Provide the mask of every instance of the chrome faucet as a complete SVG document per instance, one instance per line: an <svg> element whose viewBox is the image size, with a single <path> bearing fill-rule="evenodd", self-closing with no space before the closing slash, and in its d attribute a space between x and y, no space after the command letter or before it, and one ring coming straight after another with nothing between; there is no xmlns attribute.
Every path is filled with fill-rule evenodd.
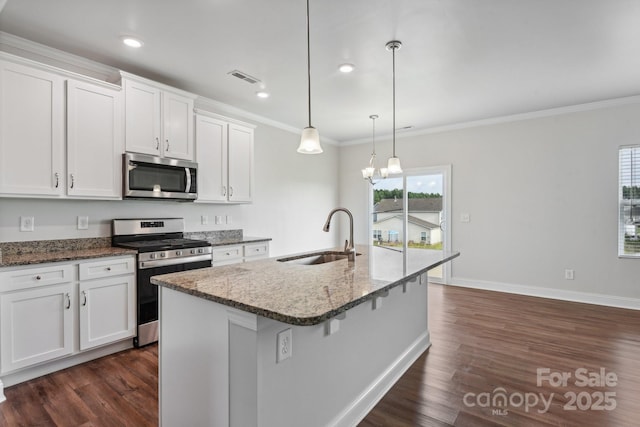
<svg viewBox="0 0 640 427"><path fill-rule="evenodd" d="M354 242L354 234L353 215L348 209L339 207L332 210L329 214L322 230L329 233L330 226L330 222L334 214L339 211L343 211L348 215L350 223L350 227L349 240L345 241L344 253L348 255L348 261L355 261L356 252Z"/></svg>

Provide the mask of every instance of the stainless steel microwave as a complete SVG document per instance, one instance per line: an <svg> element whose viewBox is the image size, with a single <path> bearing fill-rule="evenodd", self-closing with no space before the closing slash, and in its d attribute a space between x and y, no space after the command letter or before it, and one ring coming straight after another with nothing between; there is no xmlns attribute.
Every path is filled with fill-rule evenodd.
<svg viewBox="0 0 640 427"><path fill-rule="evenodd" d="M194 201L197 197L197 163L194 162L126 152L123 156L123 197L139 199L171 199L181 201Z"/></svg>

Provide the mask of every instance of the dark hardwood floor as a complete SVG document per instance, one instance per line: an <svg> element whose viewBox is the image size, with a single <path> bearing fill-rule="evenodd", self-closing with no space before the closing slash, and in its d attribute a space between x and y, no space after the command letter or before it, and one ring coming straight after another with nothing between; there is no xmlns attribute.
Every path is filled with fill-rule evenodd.
<svg viewBox="0 0 640 427"><path fill-rule="evenodd" d="M409 370L361 423L361 427L386 426L599 426L640 426L640 312L430 284L429 318L432 346ZM142 349L123 352L5 389L8 401L0 405L0 426L157 426L157 346L149 346ZM541 386L537 385L539 369L547 369L541 375ZM569 376L564 385L558 378L563 374Z"/></svg>

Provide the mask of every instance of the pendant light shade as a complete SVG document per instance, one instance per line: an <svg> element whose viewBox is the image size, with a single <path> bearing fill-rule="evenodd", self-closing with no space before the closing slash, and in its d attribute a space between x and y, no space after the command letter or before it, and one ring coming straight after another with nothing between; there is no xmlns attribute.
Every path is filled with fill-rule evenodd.
<svg viewBox="0 0 640 427"><path fill-rule="evenodd" d="M308 126L302 131L300 144L297 150L298 153L307 154L318 154L324 152L320 144L320 139L318 130L311 125L311 76L310 69L311 71L310 60L310 25L309 0L307 0L306 6L307 28L307 67L308 89Z"/></svg>
<svg viewBox="0 0 640 427"><path fill-rule="evenodd" d="M297 150L298 153L309 154L318 154L324 152L320 144L319 134L316 128L310 126L303 129L301 136L300 144Z"/></svg>
<svg viewBox="0 0 640 427"><path fill-rule="evenodd" d="M386 49L392 51L392 65L393 87L393 155L389 158L388 163L387 169L389 174L398 174L402 173L402 169L400 163L400 159L396 156L395 152L396 128L396 110L395 106L396 102L396 92L395 85L396 81L395 74L395 51L401 48L402 44L400 41L394 41L387 42Z"/></svg>

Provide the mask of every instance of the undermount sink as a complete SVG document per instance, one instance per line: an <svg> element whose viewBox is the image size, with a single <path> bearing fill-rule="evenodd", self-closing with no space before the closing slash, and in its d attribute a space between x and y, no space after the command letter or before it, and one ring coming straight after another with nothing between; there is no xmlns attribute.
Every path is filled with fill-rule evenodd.
<svg viewBox="0 0 640 427"><path fill-rule="evenodd" d="M299 264L304 265L316 265L323 264L340 260L347 259L349 255L341 252L321 252L302 256L297 256L278 259L277 261L282 262ZM356 256L361 255L360 253L356 253Z"/></svg>

